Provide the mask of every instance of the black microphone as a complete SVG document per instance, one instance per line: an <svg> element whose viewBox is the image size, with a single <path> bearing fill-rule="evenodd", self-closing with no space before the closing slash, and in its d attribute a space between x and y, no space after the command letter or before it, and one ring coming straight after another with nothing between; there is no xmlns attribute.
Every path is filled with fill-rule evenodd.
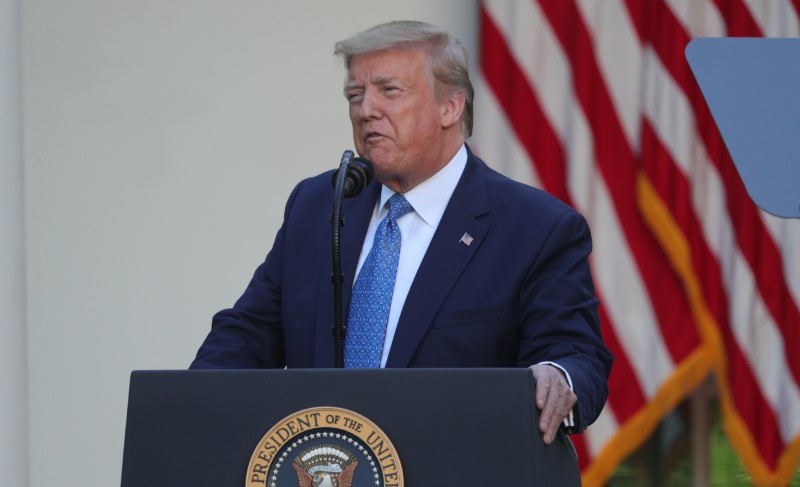
<svg viewBox="0 0 800 487"><path fill-rule="evenodd" d="M348 168L343 187L343 196L347 198L358 196L372 180L374 176L374 171L373 164L369 160L359 157L353 158L353 151L345 151L341 164L349 163ZM332 184L335 189L338 176L339 168L334 173L332 179ZM353 161L348 161L351 157Z"/></svg>

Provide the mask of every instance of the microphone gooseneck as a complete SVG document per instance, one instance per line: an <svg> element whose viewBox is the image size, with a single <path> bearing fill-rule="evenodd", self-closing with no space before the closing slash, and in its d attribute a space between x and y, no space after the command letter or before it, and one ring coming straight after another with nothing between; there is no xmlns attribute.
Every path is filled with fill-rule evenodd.
<svg viewBox="0 0 800 487"><path fill-rule="evenodd" d="M335 350L334 357L336 368L344 368L344 343L346 328L343 321L342 286L344 279L341 262L341 248L340 235L344 222L342 211L342 198L347 197L354 197L360 194L371 181L374 175L374 171L371 161L358 157L354 157L353 151L347 150L343 153L339 168L333 175L334 199L332 221L332 273L334 318L333 329Z"/></svg>

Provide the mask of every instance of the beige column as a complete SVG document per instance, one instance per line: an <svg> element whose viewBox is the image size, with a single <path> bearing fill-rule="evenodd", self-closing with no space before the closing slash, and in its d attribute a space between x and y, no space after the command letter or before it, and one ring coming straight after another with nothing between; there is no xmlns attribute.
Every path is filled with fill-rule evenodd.
<svg viewBox="0 0 800 487"><path fill-rule="evenodd" d="M28 486L28 470L27 357L25 310L25 268L22 127L21 101L20 0L0 0L0 399L0 481L0 485L24 487Z"/></svg>

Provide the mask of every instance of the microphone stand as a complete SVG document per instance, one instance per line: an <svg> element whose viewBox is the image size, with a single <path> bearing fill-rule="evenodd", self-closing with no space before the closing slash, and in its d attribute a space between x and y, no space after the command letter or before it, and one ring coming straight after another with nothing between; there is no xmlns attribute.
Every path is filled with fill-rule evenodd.
<svg viewBox="0 0 800 487"><path fill-rule="evenodd" d="M347 149L343 154L335 183L333 213L331 222L332 226L332 251L333 267L332 274L334 319L333 331L335 346L335 368L344 368L344 349L345 327L343 322L342 289L344 278L342 271L340 232L344 222L342 211L342 203L345 183L354 153Z"/></svg>

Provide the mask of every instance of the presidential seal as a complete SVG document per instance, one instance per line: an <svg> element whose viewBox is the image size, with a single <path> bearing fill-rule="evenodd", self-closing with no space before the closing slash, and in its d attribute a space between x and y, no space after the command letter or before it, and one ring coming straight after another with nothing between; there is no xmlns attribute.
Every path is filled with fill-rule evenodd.
<svg viewBox="0 0 800 487"><path fill-rule="evenodd" d="M299 411L285 418L271 428L261 440L253 453L248 466L246 487L402 487L404 483L401 465L396 451L386 435L368 419L352 411L333 407L320 407Z"/></svg>

